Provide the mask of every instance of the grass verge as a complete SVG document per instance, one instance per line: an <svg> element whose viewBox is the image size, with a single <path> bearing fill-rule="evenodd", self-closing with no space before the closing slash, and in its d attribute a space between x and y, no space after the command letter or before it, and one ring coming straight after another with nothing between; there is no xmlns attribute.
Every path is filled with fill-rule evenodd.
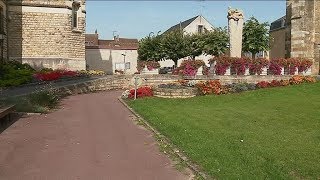
<svg viewBox="0 0 320 180"><path fill-rule="evenodd" d="M128 101L128 104L162 134L169 138L172 143L179 147L190 159L198 164L212 177L224 179L320 179L320 110L320 83L295 86L274 88L217 96L205 96L188 99L173 99L151 98L140 99L133 101Z"/></svg>

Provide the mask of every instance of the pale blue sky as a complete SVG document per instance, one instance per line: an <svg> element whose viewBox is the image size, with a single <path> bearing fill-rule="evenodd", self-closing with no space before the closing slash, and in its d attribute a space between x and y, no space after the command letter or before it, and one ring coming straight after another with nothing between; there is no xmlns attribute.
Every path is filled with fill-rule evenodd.
<svg viewBox="0 0 320 180"><path fill-rule="evenodd" d="M165 31L170 27L180 22L201 14L211 23L216 27L222 27L227 26L227 10L230 5L233 8L238 8L243 10L246 18L254 16L260 21L264 21L271 22L285 15L285 1L235 1L169 1L98 1L88 0L86 5L87 13L87 33L93 33L97 29L101 39L112 39L112 31L117 31L120 37L133 38L137 38L139 39L146 36L151 32Z"/></svg>

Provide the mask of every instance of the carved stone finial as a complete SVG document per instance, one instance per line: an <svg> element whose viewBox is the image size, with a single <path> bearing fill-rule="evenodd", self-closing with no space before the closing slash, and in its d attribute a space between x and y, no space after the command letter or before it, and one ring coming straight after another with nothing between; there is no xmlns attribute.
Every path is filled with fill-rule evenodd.
<svg viewBox="0 0 320 180"><path fill-rule="evenodd" d="M228 19L235 19L233 20L238 21L239 19L243 19L243 12L241 10L235 9L230 9L232 8L228 9Z"/></svg>

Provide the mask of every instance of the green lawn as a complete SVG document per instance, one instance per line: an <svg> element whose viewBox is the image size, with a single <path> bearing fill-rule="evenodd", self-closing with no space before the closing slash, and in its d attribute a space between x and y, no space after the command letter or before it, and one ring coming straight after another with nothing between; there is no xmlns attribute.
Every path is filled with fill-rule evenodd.
<svg viewBox="0 0 320 180"><path fill-rule="evenodd" d="M128 104L132 107L154 127L166 136L192 160L198 164L210 176L220 179L320 179L320 83L283 87L258 90L235 94L217 96L213 95L197 97L189 99L173 99L151 98L139 99L135 101L129 101Z"/></svg>

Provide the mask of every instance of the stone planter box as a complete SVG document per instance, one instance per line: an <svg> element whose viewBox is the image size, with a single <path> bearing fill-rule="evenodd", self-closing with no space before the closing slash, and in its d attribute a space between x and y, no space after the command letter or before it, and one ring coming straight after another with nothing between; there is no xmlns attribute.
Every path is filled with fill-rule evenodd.
<svg viewBox="0 0 320 180"><path fill-rule="evenodd" d="M227 67L226 73L223 75L231 75L231 71L230 66L228 69Z"/></svg>
<svg viewBox="0 0 320 180"><path fill-rule="evenodd" d="M307 69L306 71L302 72L302 75L311 75L311 68Z"/></svg>
<svg viewBox="0 0 320 180"><path fill-rule="evenodd" d="M167 98L190 98L195 96L199 93L198 92L197 88L194 88L188 87L176 89L166 88L161 88L157 87L153 89L154 96L158 97Z"/></svg>
<svg viewBox="0 0 320 180"><path fill-rule="evenodd" d="M262 68L262 71L260 75L267 75L268 73L268 69L269 68L266 67Z"/></svg>

